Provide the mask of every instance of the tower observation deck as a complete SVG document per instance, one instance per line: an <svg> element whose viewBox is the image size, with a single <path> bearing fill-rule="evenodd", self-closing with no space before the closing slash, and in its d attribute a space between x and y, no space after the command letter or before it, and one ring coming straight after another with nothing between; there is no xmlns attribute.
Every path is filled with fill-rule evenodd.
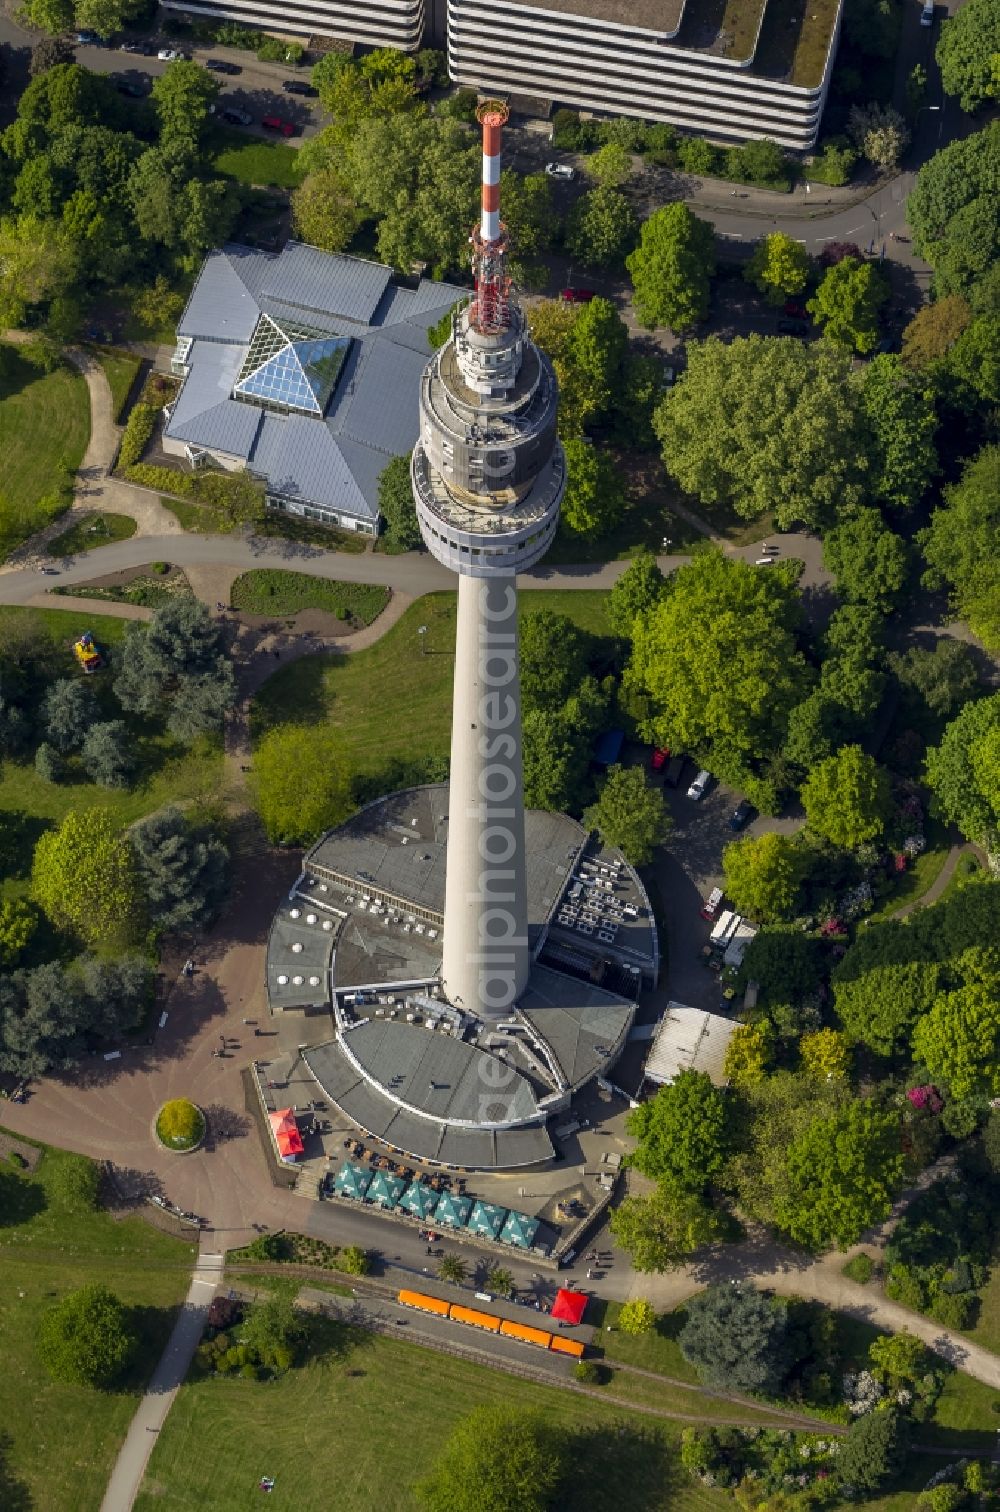
<svg viewBox="0 0 1000 1512"><path fill-rule="evenodd" d="M529 971L516 575L540 561L555 535L566 478L564 455L556 433L558 394L552 366L530 339L507 273L507 238L499 207L502 130L507 107L490 101L478 109L484 139L481 222L471 237L474 297L453 319L451 337L431 360L420 381L420 436L412 457L411 473L418 520L428 551L459 577L441 982L448 999L465 1012L486 1019L506 1019L527 986Z"/></svg>

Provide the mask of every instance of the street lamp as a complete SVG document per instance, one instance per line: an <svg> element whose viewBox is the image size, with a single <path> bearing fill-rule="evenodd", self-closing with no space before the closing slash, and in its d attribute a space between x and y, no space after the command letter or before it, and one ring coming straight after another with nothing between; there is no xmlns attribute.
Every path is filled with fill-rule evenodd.
<svg viewBox="0 0 1000 1512"><path fill-rule="evenodd" d="M422 625L418 627L418 633L421 655L426 654L426 646L425 637L427 633L428 627L427 625Z"/></svg>

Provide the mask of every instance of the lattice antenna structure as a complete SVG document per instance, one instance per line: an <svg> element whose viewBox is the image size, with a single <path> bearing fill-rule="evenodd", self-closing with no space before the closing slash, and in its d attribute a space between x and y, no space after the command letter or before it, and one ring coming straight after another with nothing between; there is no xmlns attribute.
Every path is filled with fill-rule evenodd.
<svg viewBox="0 0 1000 1512"><path fill-rule="evenodd" d="M482 128L482 178L480 223L470 239L473 247L472 264L475 292L470 312L470 327L484 336L508 330L510 323L510 280L507 269L508 243L506 229L500 220L500 187L503 127L509 117L508 107L503 102L487 101L480 104L476 113Z"/></svg>

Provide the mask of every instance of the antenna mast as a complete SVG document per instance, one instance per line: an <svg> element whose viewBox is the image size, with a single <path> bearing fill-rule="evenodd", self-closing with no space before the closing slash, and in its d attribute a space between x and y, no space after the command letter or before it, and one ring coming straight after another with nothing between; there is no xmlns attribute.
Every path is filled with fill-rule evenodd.
<svg viewBox="0 0 1000 1512"><path fill-rule="evenodd" d="M502 136L503 127L509 117L508 107L503 102L485 101L478 106L476 114L482 128L482 168L481 221L471 238L473 248L472 263L475 291L469 318L469 327L483 335L498 334L507 330L510 322L509 297L511 282L507 272L507 236L499 212Z"/></svg>

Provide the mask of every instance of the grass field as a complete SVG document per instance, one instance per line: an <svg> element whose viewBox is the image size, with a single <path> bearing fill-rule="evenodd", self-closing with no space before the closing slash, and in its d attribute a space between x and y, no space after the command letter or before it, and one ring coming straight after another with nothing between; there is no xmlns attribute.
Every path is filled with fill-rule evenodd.
<svg viewBox="0 0 1000 1512"><path fill-rule="evenodd" d="M328 581L300 573L274 569L257 569L245 573L236 579L231 590L231 608L257 614L293 614L308 607L324 610L343 620L349 620L358 625L368 625L382 613L389 601L389 589L378 586Z"/></svg>
<svg viewBox="0 0 1000 1512"><path fill-rule="evenodd" d="M113 417L116 421L120 418L124 405L141 366L141 359L129 353L110 349L97 351L97 357L108 380L112 394Z"/></svg>
<svg viewBox="0 0 1000 1512"><path fill-rule="evenodd" d="M656 1327L649 1334L629 1335L621 1332L616 1326L621 1307L619 1303L611 1302L606 1305L604 1316L599 1320L602 1328L610 1327L611 1332L602 1332L601 1339L605 1357L610 1362L619 1361L681 1380L697 1383L699 1378L696 1370L684 1357L677 1342L677 1336L685 1321L686 1314L683 1308L658 1315Z"/></svg>
<svg viewBox="0 0 1000 1512"><path fill-rule="evenodd" d="M65 476L60 479L60 463L72 475L80 464L89 439L90 423L89 395L83 378L64 365L47 374L27 361L16 347L0 342L0 559L60 514L70 501Z"/></svg>
<svg viewBox="0 0 1000 1512"><path fill-rule="evenodd" d="M936 819L928 817L926 831L927 849L915 859L893 887L892 891L867 918L868 923L881 922L888 919L902 907L917 904L937 878L946 861L950 848L950 840L946 828Z"/></svg>
<svg viewBox="0 0 1000 1512"><path fill-rule="evenodd" d="M136 531L136 522L129 516L111 513L89 513L80 518L76 523L49 543L48 550L52 556L65 557L88 551L118 541L130 538Z"/></svg>
<svg viewBox="0 0 1000 1512"><path fill-rule="evenodd" d="M220 127L213 133L209 143L209 162L216 171L245 185L270 186L289 189L295 188L302 180L299 151L283 142L273 142L249 137L243 132Z"/></svg>
<svg viewBox="0 0 1000 1512"><path fill-rule="evenodd" d="M193 533L216 534L230 534L234 528L223 512L209 506L164 496L159 499L160 504L174 514L184 530Z"/></svg>
<svg viewBox="0 0 1000 1512"><path fill-rule="evenodd" d="M351 655L305 657L279 671L264 687L252 706L255 735L272 725L301 720L306 709L311 719L327 719L332 752L343 759L347 771L362 776L385 772L393 761L415 762L446 756L449 748L456 611L455 594L439 593L420 598L376 644ZM532 591L519 596L522 617L546 609L568 615L575 623L599 635L608 633L604 593L595 591ZM421 625L428 626L424 637L417 633Z"/></svg>
<svg viewBox="0 0 1000 1512"><path fill-rule="evenodd" d="M0 771L0 809L25 815L25 867L30 866L30 852L39 832L62 819L71 808L96 807L107 811L126 824L172 801L183 802L209 798L218 793L222 765L221 742L205 738L189 748L177 743L151 725L127 717L139 769L133 786L126 790L106 789L72 776L51 785L38 776L31 761L24 765L5 760ZM47 630L54 643L65 651L65 676L75 676L76 667L69 644L82 629L92 628L98 643L112 653L129 622L101 614L89 627L85 615L73 611L0 607L0 633L10 622L33 620ZM108 718L123 717L111 689L111 672L105 669L89 681ZM22 877L5 879L0 887L0 896L23 894L28 882Z"/></svg>
<svg viewBox="0 0 1000 1512"><path fill-rule="evenodd" d="M194 1247L161 1233L136 1217L118 1223L103 1212L77 1213L65 1209L51 1185L65 1154L47 1150L34 1176L11 1177L17 1184L0 1217L0 1334L3 1338L5 1367L0 1374L0 1423L8 1443L8 1469L15 1487L0 1484L0 1502L6 1507L30 1507L33 1512L76 1512L99 1507L105 1484L143 1386L167 1339L174 1311L187 1290ZM104 1392L52 1382L37 1358L35 1340L40 1315L66 1292L100 1280L133 1309L141 1339L140 1365L120 1389ZM19 1481L29 1499L15 1500L14 1489Z"/></svg>

